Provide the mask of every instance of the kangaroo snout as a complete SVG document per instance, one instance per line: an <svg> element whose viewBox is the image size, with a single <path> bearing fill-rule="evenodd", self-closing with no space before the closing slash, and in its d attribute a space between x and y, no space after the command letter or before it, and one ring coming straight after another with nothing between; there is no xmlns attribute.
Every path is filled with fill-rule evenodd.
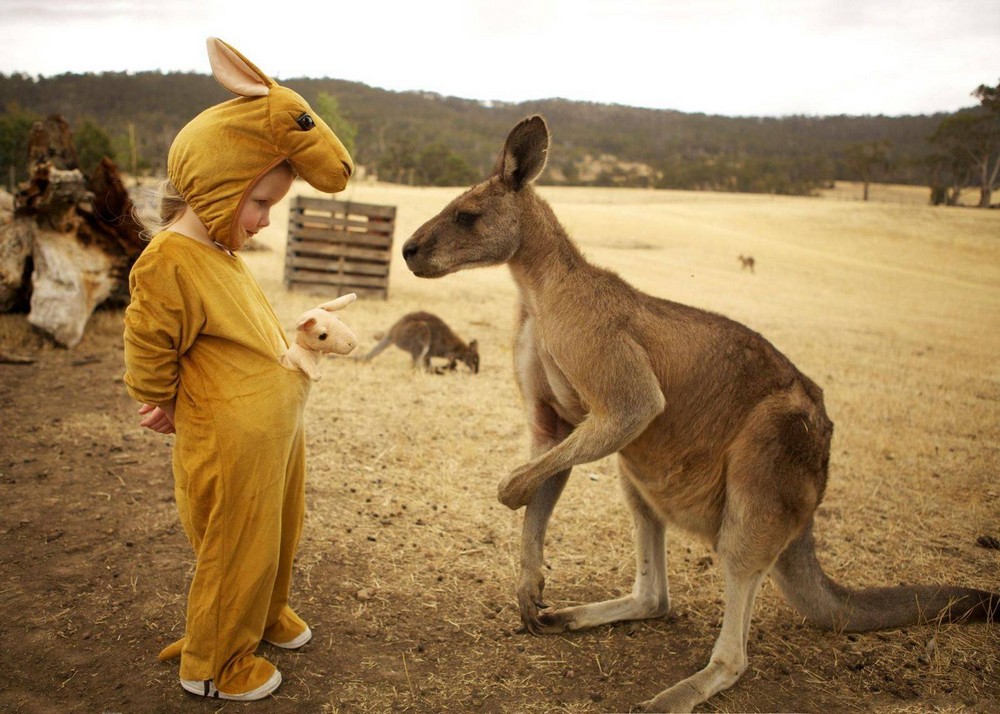
<svg viewBox="0 0 1000 714"><path fill-rule="evenodd" d="M407 266L415 276L425 278L434 278L443 276L447 271L441 269L434 259L434 240L424 240L418 232L405 242L402 249L402 254Z"/></svg>
<svg viewBox="0 0 1000 714"><path fill-rule="evenodd" d="M420 255L420 244L415 235L404 243L402 250L402 254L409 270L417 277L428 277L426 267L421 264L426 262L426 251Z"/></svg>
<svg viewBox="0 0 1000 714"><path fill-rule="evenodd" d="M402 254L404 259L409 265L409 261L419 252L419 247L412 238L404 243L402 250Z"/></svg>

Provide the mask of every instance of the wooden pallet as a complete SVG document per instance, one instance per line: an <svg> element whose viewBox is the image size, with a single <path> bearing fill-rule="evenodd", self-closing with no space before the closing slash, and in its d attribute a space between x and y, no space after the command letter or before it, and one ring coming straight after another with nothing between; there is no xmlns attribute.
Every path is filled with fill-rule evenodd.
<svg viewBox="0 0 1000 714"><path fill-rule="evenodd" d="M353 292L359 295L387 298L396 211L396 207L299 196L294 196L290 208L284 279L288 288L304 288L334 297Z"/></svg>

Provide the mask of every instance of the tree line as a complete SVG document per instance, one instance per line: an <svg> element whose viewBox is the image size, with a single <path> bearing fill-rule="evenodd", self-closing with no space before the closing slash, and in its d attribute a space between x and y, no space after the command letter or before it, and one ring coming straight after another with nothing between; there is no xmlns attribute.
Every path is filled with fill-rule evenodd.
<svg viewBox="0 0 1000 714"><path fill-rule="evenodd" d="M545 114L554 133L550 164L541 182L554 184L669 188L807 195L835 180L874 181L929 186L933 202L954 204L963 190L975 187L980 191L980 205L988 206L1000 172L1000 86L981 85L970 94L980 103L952 114L900 116L846 116L728 117L554 99L518 103L482 102L423 92L394 92L342 80L301 78L281 81L299 93L336 129L358 163L382 180L419 185L467 185L488 173L508 128L529 113ZM163 175L168 147L177 131L202 109L231 97L211 76L192 73L135 73L65 74L49 77L0 74L0 167L4 182L24 179L26 138L33 122L56 112L71 122L83 169L108 154L126 171Z"/></svg>

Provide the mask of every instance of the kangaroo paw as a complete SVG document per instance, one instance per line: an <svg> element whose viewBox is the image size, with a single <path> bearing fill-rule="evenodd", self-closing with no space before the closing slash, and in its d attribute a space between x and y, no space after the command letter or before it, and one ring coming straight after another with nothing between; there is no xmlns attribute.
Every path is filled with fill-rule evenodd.
<svg viewBox="0 0 1000 714"><path fill-rule="evenodd" d="M518 589L518 601L520 617L523 625L523 631L536 635L563 631L565 628L552 621L549 615L549 606L543 602L542 595L544 588L544 579L540 574L536 576L523 576Z"/></svg>
<svg viewBox="0 0 1000 714"><path fill-rule="evenodd" d="M499 502L512 510L517 510L527 504L534 492L530 479L531 469L530 465L524 465L514 469L511 473L502 479L498 485L497 495Z"/></svg>

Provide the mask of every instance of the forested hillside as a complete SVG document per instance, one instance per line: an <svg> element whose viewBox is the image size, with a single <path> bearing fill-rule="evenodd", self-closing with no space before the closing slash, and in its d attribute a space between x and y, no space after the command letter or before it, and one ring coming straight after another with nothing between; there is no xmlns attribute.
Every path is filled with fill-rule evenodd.
<svg viewBox="0 0 1000 714"><path fill-rule="evenodd" d="M887 160L876 180L929 185L932 177L925 162L932 149L927 140L946 115L890 117L882 116L795 116L779 118L725 117L550 99L515 104L482 102L416 92L393 92L335 79L294 79L281 82L302 94L314 107L321 94L335 98L340 115L356 129L354 159L383 180L416 184L464 185L487 173L509 128L526 114L541 113L548 119L554 140L550 163L542 182L599 185L625 185L804 194L834 179L863 179L850 160L850 146L883 146ZM128 171L133 156L138 169L162 173L168 146L177 130L203 108L231 97L210 75L187 73L105 73L38 78L0 75L0 106L9 116L34 117L60 113L76 131L82 125L101 128L110 138L116 160Z"/></svg>

